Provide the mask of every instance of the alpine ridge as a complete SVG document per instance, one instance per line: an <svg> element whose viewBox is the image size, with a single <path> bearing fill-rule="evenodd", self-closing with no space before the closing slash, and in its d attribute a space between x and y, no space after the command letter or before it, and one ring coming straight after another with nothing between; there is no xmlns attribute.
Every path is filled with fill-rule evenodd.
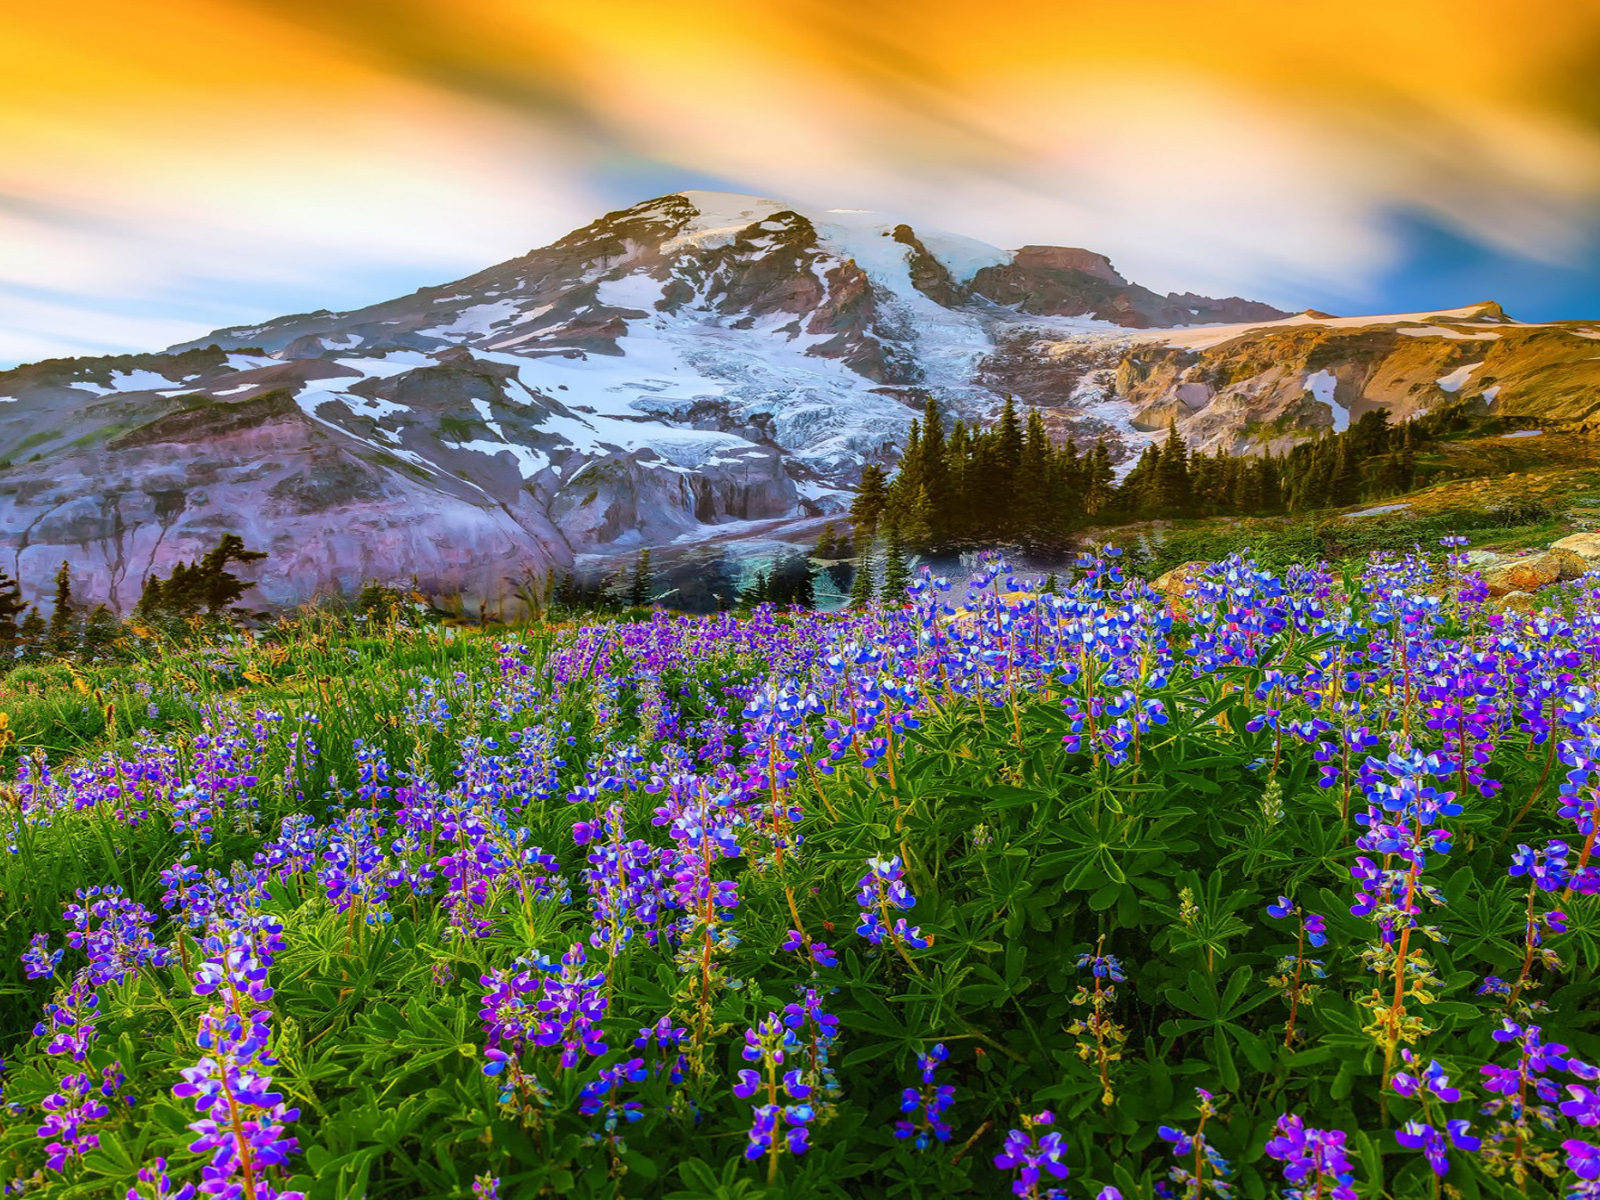
<svg viewBox="0 0 1600 1200"><path fill-rule="evenodd" d="M1157 293L1126 280L1104 256L1085 249L1030 245L1013 252L856 210L804 211L761 197L686 191L613 212L547 246L457 281L350 312L319 311L221 330L156 353L40 362L0 373L0 543L27 592L39 593L65 558L81 597L126 611L147 575L199 554L226 531L267 552L256 596L282 606L378 577L504 611L553 570L590 556L748 536L841 511L865 463L892 464L928 394L951 419L987 422L1008 394L1043 411L1057 436L1106 440L1124 457L1175 419L1196 446L1281 447L1379 405L1401 418L1446 399L1547 407L1581 419L1596 394L1599 327L1518 325L1493 306L1397 318L1294 317L1254 300Z"/></svg>

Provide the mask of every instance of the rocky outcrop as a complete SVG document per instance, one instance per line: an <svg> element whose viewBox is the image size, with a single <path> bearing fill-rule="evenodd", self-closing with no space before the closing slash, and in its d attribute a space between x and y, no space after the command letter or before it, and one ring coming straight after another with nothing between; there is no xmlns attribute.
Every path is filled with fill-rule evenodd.
<svg viewBox="0 0 1600 1200"><path fill-rule="evenodd" d="M1600 532L1584 532L1567 536L1551 544L1552 551L1561 551L1575 556L1582 560L1590 570L1600 569Z"/></svg>
<svg viewBox="0 0 1600 1200"><path fill-rule="evenodd" d="M516 517L464 484L443 480L398 461L374 461L273 393L258 400L198 406L155 420L95 446L92 453L63 455L0 475L0 533L7 569L21 580L26 595L45 595L61 561L71 562L79 597L125 610L137 599L145 577L204 554L224 531L239 533L249 546L269 552L250 601L276 607L358 588L367 578L415 578L426 591L496 608L511 602L524 572L571 560L563 539L548 522Z"/></svg>
<svg viewBox="0 0 1600 1200"><path fill-rule="evenodd" d="M1522 326L1510 321L1496 304L1456 312L1395 318L1341 319L1306 313L1284 322L1152 335L1131 341L1115 375L1115 396L1129 404L1136 427L1159 430L1174 418L1192 447L1238 454L1279 451L1308 436L1348 427L1368 412L1383 411L1394 424L1447 404L1458 404L1480 415L1575 423L1600 419L1600 360L1594 345L1600 331L1585 323L1556 326Z"/></svg>
<svg viewBox="0 0 1600 1200"><path fill-rule="evenodd" d="M1491 611L1503 613L1531 613L1549 607L1561 584L1586 579L1600 571L1600 535L1581 532L1556 541L1547 549L1511 555L1484 551L1468 551L1468 568L1480 577L1488 595L1487 606ZM1578 548L1596 552L1592 559L1578 552Z"/></svg>
<svg viewBox="0 0 1600 1200"><path fill-rule="evenodd" d="M1272 306L1235 297L1219 300L1188 293L1163 296L1125 280L1104 255L1078 248L1030 245L1020 248L1008 263L985 267L976 273L970 286L973 294L1033 315L1091 317L1131 328L1168 327L1231 321L1271 321L1288 315Z"/></svg>
<svg viewBox="0 0 1600 1200"><path fill-rule="evenodd" d="M1533 593L1554 583L1582 578L1590 569L1590 565L1581 557L1567 549L1552 548L1543 552L1493 565L1482 572L1483 581L1491 597L1500 597L1515 592Z"/></svg>

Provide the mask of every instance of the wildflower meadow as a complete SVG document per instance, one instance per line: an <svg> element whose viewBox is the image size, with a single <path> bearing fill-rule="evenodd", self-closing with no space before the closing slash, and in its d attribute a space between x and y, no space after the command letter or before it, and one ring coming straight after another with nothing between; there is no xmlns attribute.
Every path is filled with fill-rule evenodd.
<svg viewBox="0 0 1600 1200"><path fill-rule="evenodd" d="M325 648L318 687L288 687L298 648L254 645L255 664L213 689L153 667L88 753L21 748L0 804L0 1182L6 1195L142 1200L453 1197L981 1197L1212 1200L1600 1196L1600 854L1600 581L1565 584L1538 615L1493 614L1456 546L1341 570L1305 565L1276 575L1238 557L1211 566L1181 595L1159 595L1108 555L1086 557L1048 589L988 559L970 582L920 575L903 605L541 625L484 634L432 627Z"/></svg>

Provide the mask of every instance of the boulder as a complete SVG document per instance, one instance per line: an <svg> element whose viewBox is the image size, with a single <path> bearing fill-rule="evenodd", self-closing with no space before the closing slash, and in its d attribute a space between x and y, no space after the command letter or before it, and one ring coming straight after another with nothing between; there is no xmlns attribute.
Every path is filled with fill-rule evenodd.
<svg viewBox="0 0 1600 1200"><path fill-rule="evenodd" d="M1513 592L1533 592L1562 580L1582 577L1587 568L1577 556L1566 550L1551 550L1503 563L1484 572L1483 579L1491 597L1503 596Z"/></svg>
<svg viewBox="0 0 1600 1200"><path fill-rule="evenodd" d="M1532 613L1539 605L1538 598L1529 591L1511 591L1491 599L1487 605L1490 611L1506 613Z"/></svg>
<svg viewBox="0 0 1600 1200"><path fill-rule="evenodd" d="M1551 550L1565 552L1576 556L1584 561L1590 569L1600 568L1600 532L1585 532L1570 535L1552 543Z"/></svg>
<svg viewBox="0 0 1600 1200"><path fill-rule="evenodd" d="M1581 579L1591 572L1600 569L1600 561L1591 561L1569 549L1553 547L1548 553L1558 559L1561 581Z"/></svg>

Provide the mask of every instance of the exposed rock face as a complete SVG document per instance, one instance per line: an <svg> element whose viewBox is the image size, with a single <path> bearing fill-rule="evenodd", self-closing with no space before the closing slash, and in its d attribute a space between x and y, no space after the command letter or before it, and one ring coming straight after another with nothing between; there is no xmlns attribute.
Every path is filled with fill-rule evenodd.
<svg viewBox="0 0 1600 1200"><path fill-rule="evenodd" d="M408 469L403 461L378 462L353 452L346 439L304 414L284 390L246 400L201 402L67 454L0 474L0 527L10 544L9 563L29 595L45 595L62 557L71 559L78 593L125 610L137 599L144 577L200 555L226 531L271 554L251 602L287 606L319 591L349 591L371 577L392 578L398 562L429 591L461 595L469 603L503 604L512 597L526 565L551 560L564 551L562 537L536 513L511 514L464 483Z"/></svg>
<svg viewBox="0 0 1600 1200"><path fill-rule="evenodd" d="M1117 369L1114 391L1130 405L1135 426L1159 431L1174 417L1192 446L1244 454L1281 449L1319 430L1341 430L1371 411L1382 410L1397 424L1446 403L1461 402L1481 413L1578 423L1600 417L1600 359L1594 345L1600 329L1591 323L1523 325L1510 321L1496 304L1442 313L1380 318L1334 318L1308 313L1280 322L1135 335Z"/></svg>
<svg viewBox="0 0 1600 1200"><path fill-rule="evenodd" d="M1152 292L1124 279L1104 256L1082 249L1030 245L1015 253L850 210L804 212L758 197L683 192L614 212L545 247L458 281L350 312L317 311L219 331L160 353L43 362L0 373L0 552L35 596L65 558L82 597L127 608L148 576L201 553L226 531L271 554L259 568L262 599L284 605L375 576L491 604L512 602L520 580L592 555L738 538L744 523L803 522L841 511L865 462L893 463L928 395L950 419L987 422L1008 394L1041 409L1056 436L1106 440L1120 457L1173 417L1196 443L1245 450L1287 443L1381 405L1400 418L1451 398L1575 420L1595 408L1600 388L1600 330L1516 325L1491 305L1435 317L1342 321L1308 313L1291 319L1257 302Z"/></svg>
<svg viewBox="0 0 1600 1200"><path fill-rule="evenodd" d="M1125 280L1104 255L1077 248L1029 245L1019 249L1009 262L980 269L972 281L972 293L1026 313L1050 316L1087 316L1133 328L1163 327L1227 321L1271 321L1288 315L1272 306L1233 297L1217 300L1188 293L1162 296Z"/></svg>

